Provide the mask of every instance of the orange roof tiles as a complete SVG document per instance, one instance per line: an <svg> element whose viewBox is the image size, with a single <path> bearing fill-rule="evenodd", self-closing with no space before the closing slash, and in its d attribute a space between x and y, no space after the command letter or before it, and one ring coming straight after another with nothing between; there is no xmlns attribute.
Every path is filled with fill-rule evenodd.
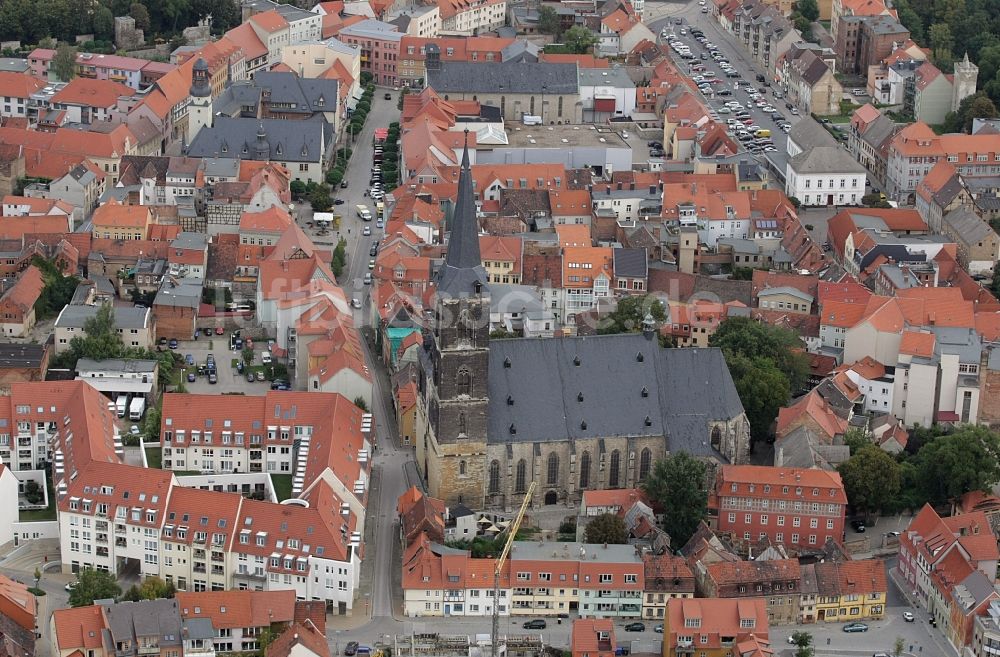
<svg viewBox="0 0 1000 657"><path fill-rule="evenodd" d="M150 219L148 207L139 205L123 205L113 198L95 210L92 219L92 223L95 228L100 227L146 229Z"/></svg>
<svg viewBox="0 0 1000 657"><path fill-rule="evenodd" d="M61 104L100 108L108 108L116 105L120 97L131 97L135 94L135 90L121 83L111 80L105 80L81 77L73 79L62 89L51 98L51 102Z"/></svg>
<svg viewBox="0 0 1000 657"><path fill-rule="evenodd" d="M103 638L102 633L104 624L100 606L91 605L77 608L58 608L53 610L52 614L55 630L55 638L61 652L76 647L87 651L103 649Z"/></svg>
<svg viewBox="0 0 1000 657"><path fill-rule="evenodd" d="M606 489L604 490L584 490L582 498L582 505L584 508L593 507L618 507L624 509L630 508L637 501L641 501L648 504L648 499L644 492L638 489Z"/></svg>
<svg viewBox="0 0 1000 657"><path fill-rule="evenodd" d="M265 210L258 212L244 212L240 217L240 232L264 232L283 233L293 222L291 215L281 207L273 206Z"/></svg>
<svg viewBox="0 0 1000 657"><path fill-rule="evenodd" d="M611 654L616 648L614 625L612 619L574 619L571 635L571 644L570 648L573 655L592 655L596 657L601 651Z"/></svg>
<svg viewBox="0 0 1000 657"><path fill-rule="evenodd" d="M613 250L609 247L564 247L563 252L563 284L565 288L592 288L596 278L603 276L610 280L612 276L612 266Z"/></svg>
<svg viewBox="0 0 1000 657"><path fill-rule="evenodd" d="M935 346L935 334L931 332L915 331L903 331L899 348L899 353L926 358L933 357Z"/></svg>
<svg viewBox="0 0 1000 657"><path fill-rule="evenodd" d="M561 224L555 226L556 233L561 247L589 247L593 244L589 226L573 224Z"/></svg>
<svg viewBox="0 0 1000 657"><path fill-rule="evenodd" d="M250 18L250 21L264 30L271 33L290 27L285 18L275 10L268 11L255 14Z"/></svg>
<svg viewBox="0 0 1000 657"><path fill-rule="evenodd" d="M27 313L34 305L45 286L45 282L41 272L35 265L30 265L20 276L12 287L0 299L0 307L16 307L23 313Z"/></svg>
<svg viewBox="0 0 1000 657"><path fill-rule="evenodd" d="M46 82L30 75L19 73L4 71L0 73L0 96L10 97L15 98L26 99L46 86Z"/></svg>
<svg viewBox="0 0 1000 657"><path fill-rule="evenodd" d="M707 643L697 643L700 649L722 649L724 640L728 641L735 637L741 641L752 635L765 640L769 634L767 605L765 598L674 598L668 600L667 609L669 636L664 637L665 644L676 645L677 635L688 635L692 632L684 627L687 619L699 621L698 634L707 636Z"/></svg>
<svg viewBox="0 0 1000 657"><path fill-rule="evenodd" d="M801 499L802 495L796 496L793 488L786 495L781 492L784 486L802 487L806 496L812 496L810 489L819 489L819 498L825 501L846 504L847 499L839 472L808 468L795 468L771 466L739 465L723 465L719 472L717 487L720 497L732 494L744 497L758 497L766 499ZM763 489L764 485L770 485L771 491L765 493ZM731 490L733 485L737 487L735 492Z"/></svg>
<svg viewBox="0 0 1000 657"><path fill-rule="evenodd" d="M841 562L835 561L821 561L815 565L817 578L826 583L835 583L837 587L836 592L840 595L851 595L866 596L877 593L887 593L886 565L881 559L861 559Z"/></svg>
<svg viewBox="0 0 1000 657"><path fill-rule="evenodd" d="M214 629L221 629L267 627L272 623L289 623L294 619L295 607L295 590L285 590L263 591L239 590L191 592L178 591L175 596L183 621L195 618L206 618L211 620Z"/></svg>
<svg viewBox="0 0 1000 657"><path fill-rule="evenodd" d="M266 651L266 657L290 657L294 654L298 656L303 653L296 647L301 646L317 657L330 657L330 648L324 634L318 630L310 620L303 623L295 622L285 629L268 647Z"/></svg>
<svg viewBox="0 0 1000 657"><path fill-rule="evenodd" d="M567 216L590 215L592 211L591 197L590 192L583 190L549 190L549 203L552 216Z"/></svg>
<svg viewBox="0 0 1000 657"><path fill-rule="evenodd" d="M830 301L822 303L821 320L821 325L832 326L842 328L850 328L854 326L865 316L866 306L855 302Z"/></svg>
<svg viewBox="0 0 1000 657"><path fill-rule="evenodd" d="M796 401L793 405L779 409L777 423L776 434L780 437L800 425L805 418L811 419L819 429L823 431L828 440L839 434L844 433L848 427L847 420L838 416L822 397L817 392L813 391Z"/></svg>

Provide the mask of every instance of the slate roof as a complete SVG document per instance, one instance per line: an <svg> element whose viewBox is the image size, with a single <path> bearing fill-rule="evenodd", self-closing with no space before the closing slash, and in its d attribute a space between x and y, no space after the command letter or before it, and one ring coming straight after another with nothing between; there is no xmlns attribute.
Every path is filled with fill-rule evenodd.
<svg viewBox="0 0 1000 657"><path fill-rule="evenodd" d="M427 69L427 84L438 93L496 93L502 87L503 92L512 94L525 93L542 93L553 94L573 94L579 92L579 78L576 64L537 62L454 62L443 62L440 70Z"/></svg>
<svg viewBox="0 0 1000 657"><path fill-rule="evenodd" d="M616 276L636 278L647 278L648 266L647 253L645 248L618 248L613 250L614 274Z"/></svg>
<svg viewBox="0 0 1000 657"><path fill-rule="evenodd" d="M466 296L479 291L488 294L488 277L481 260L478 232L478 222L473 188L467 139L466 139L458 185L456 205L451 225L445 261L437 275L437 286L439 294L455 297Z"/></svg>
<svg viewBox="0 0 1000 657"><path fill-rule="evenodd" d="M975 244L981 242L995 231L981 217L966 207L960 207L944 215L942 219L967 244Z"/></svg>
<svg viewBox="0 0 1000 657"><path fill-rule="evenodd" d="M720 457L705 444L709 421L734 419L744 412L720 349L660 349L657 342L637 333L631 334L535 339L493 340L490 344L488 439L490 443L558 441L577 438L631 435L666 436L669 450L684 449L696 455Z"/></svg>
<svg viewBox="0 0 1000 657"><path fill-rule="evenodd" d="M100 306L80 305L66 305L56 320L56 327L68 327L83 328L87 320L96 316ZM113 311L115 328L126 329L147 327L148 309L123 306L114 306Z"/></svg>
<svg viewBox="0 0 1000 657"><path fill-rule="evenodd" d="M270 92L270 102L274 103L291 104L282 107L280 112L287 113L307 114L336 111L338 95L338 81L333 79L319 78L300 78L292 72L274 72L262 71L255 74L253 80L231 85L213 102L213 109L230 116L236 116L243 106L257 106L265 89Z"/></svg>
<svg viewBox="0 0 1000 657"><path fill-rule="evenodd" d="M40 367L45 354L46 349L43 345L37 344L0 343L0 369L13 368L35 368Z"/></svg>
<svg viewBox="0 0 1000 657"><path fill-rule="evenodd" d="M866 168L849 155L844 149L836 146L818 146L804 151L796 155L788 161L788 166L800 175L809 174L842 173L852 173L863 174L867 173Z"/></svg>
<svg viewBox="0 0 1000 657"><path fill-rule="evenodd" d="M788 139L798 145L803 151L807 151L813 148L823 146L836 146L837 142L829 132L825 129L815 120L807 117L802 119L793 125L788 135Z"/></svg>
<svg viewBox="0 0 1000 657"><path fill-rule="evenodd" d="M257 132L263 126L266 144L269 151L268 159L281 162L319 162L323 143L329 145L333 135L331 126L324 120L295 120L216 117L213 126L201 129L189 146L187 154L194 157L232 157L246 160L260 159L256 156Z"/></svg>

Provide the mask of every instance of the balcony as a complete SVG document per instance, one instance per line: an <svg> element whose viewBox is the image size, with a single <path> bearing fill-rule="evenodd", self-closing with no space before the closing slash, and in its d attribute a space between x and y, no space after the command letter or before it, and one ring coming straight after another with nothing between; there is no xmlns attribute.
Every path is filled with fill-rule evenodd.
<svg viewBox="0 0 1000 657"><path fill-rule="evenodd" d="M224 567L222 566L217 565L213 565L212 568L212 574L215 575L219 575L221 576L225 574Z"/></svg>
<svg viewBox="0 0 1000 657"><path fill-rule="evenodd" d="M198 559L203 559L207 556L205 550L201 549L194 549L193 552L193 558Z"/></svg>
<svg viewBox="0 0 1000 657"><path fill-rule="evenodd" d="M195 563L193 569L195 573L205 574L207 572L206 567L204 563Z"/></svg>
<svg viewBox="0 0 1000 657"><path fill-rule="evenodd" d="M98 531L107 531L109 524L107 521L95 521L95 529Z"/></svg>
<svg viewBox="0 0 1000 657"><path fill-rule="evenodd" d="M213 554L211 557L211 561L213 562L220 563L224 563L225 561L224 556L220 555Z"/></svg>
<svg viewBox="0 0 1000 657"><path fill-rule="evenodd" d="M97 533L96 536L96 542L100 544L108 544L108 535L105 533Z"/></svg>
<svg viewBox="0 0 1000 657"><path fill-rule="evenodd" d="M115 542L116 547L127 547L127 541L125 538L121 537L116 537Z"/></svg>
<svg viewBox="0 0 1000 657"><path fill-rule="evenodd" d="M125 535L127 530L125 525L115 525L115 534L118 535L124 536Z"/></svg>
<svg viewBox="0 0 1000 657"><path fill-rule="evenodd" d="M98 546L96 549L96 555L99 557L105 557L109 556L109 552L108 547Z"/></svg>

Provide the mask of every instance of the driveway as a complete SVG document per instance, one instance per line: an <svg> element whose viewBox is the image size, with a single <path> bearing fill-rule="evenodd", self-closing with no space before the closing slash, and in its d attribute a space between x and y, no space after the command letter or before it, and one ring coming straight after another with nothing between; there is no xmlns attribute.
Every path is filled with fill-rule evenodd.
<svg viewBox="0 0 1000 657"><path fill-rule="evenodd" d="M249 395L264 395L270 388L270 383L266 381L250 383L245 380L244 375L239 374L232 364L234 360L240 360L242 356L241 352L229 350L228 335L216 336L212 340L182 341L176 351L183 356L190 354L193 358L195 366L205 364L209 353L213 354L216 360L218 384L210 384L206 375L196 376L195 382L188 382L186 378L184 384L189 393L207 394L239 393ZM254 344L255 355L254 364L261 365L260 356L263 347Z"/></svg>

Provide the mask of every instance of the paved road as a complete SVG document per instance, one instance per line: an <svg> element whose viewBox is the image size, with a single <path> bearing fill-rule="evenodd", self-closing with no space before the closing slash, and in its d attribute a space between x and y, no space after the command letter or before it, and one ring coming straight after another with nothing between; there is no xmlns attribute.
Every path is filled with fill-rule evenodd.
<svg viewBox="0 0 1000 657"><path fill-rule="evenodd" d="M753 83L759 90L763 86L756 81L756 75L765 73L762 68L754 63L732 34L722 29L711 14L701 14L701 8L695 1L681 5L669 4L666 9L660 9L648 26L658 34L665 28L690 47L695 60L681 60L671 49L670 53L681 72L688 72L691 64L704 64L707 69L722 76L722 72L710 57L706 62L700 59L700 54L708 52L691 34L680 35L679 29L694 27L702 30L707 38L725 57L742 76L742 80ZM741 88L729 97L719 97L714 94L706 99L709 105L717 110L728 101L736 100L745 106L757 126L771 130L776 151L762 154L773 171L779 171L783 179L787 157L787 136L779 129L769 115L750 103L745 89ZM773 86L762 95L790 122L794 123L802 118L790 114L785 105L786 99L773 99ZM717 90L725 87L732 90L732 80L722 77L723 83L714 86ZM682 20L681 26L675 23L678 18ZM727 116L720 116L724 122Z"/></svg>

